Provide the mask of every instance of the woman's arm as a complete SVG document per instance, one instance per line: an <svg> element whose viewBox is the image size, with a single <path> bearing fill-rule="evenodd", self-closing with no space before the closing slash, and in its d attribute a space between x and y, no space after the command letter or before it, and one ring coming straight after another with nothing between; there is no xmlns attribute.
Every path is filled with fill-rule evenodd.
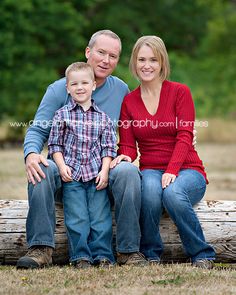
<svg viewBox="0 0 236 295"><path fill-rule="evenodd" d="M170 160L167 168L165 172L168 173L173 174L177 176L179 171L181 168L188 154L189 150L192 146L193 138L193 132L195 117L195 113L194 104L192 98L191 93L188 87L184 85L178 90L178 96L176 102L177 132L176 141L175 147Z"/></svg>

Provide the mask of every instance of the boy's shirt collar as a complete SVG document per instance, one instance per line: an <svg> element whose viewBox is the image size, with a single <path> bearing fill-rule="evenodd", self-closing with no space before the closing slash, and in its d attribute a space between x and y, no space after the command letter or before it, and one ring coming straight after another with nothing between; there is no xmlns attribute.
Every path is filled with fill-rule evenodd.
<svg viewBox="0 0 236 295"><path fill-rule="evenodd" d="M70 111L76 108L77 107L79 107L81 109L83 108L78 104L70 97L70 99L68 105L68 110ZM102 112L97 106L93 99L91 99L91 106L88 110L92 109L91 108L95 111L100 112L98 113L102 113Z"/></svg>

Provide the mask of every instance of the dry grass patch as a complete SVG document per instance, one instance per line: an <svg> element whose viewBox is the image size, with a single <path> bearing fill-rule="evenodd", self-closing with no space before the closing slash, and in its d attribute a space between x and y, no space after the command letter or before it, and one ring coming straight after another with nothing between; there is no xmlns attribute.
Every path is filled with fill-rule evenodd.
<svg viewBox="0 0 236 295"><path fill-rule="evenodd" d="M203 143L197 143L197 150L206 168L210 182L207 188L205 199L214 200L220 199L231 200L236 200L236 159L235 154L236 148L236 144ZM27 199L27 189L23 156L23 150L19 148L17 149L6 149L0 150L0 184L1 182L0 191L0 199Z"/></svg>
<svg viewBox="0 0 236 295"><path fill-rule="evenodd" d="M219 270L215 269L210 271L194 268L187 264L174 265L167 265L143 267L117 267L107 270L94 268L89 270L77 270L71 267L52 267L47 269L28 271L24 270L18 271L12 267L1 267L0 294L19 294L23 295L52 294L71 294L86 294L84 295L96 294L101 295L106 294L139 295L170 294L236 294L236 270Z"/></svg>

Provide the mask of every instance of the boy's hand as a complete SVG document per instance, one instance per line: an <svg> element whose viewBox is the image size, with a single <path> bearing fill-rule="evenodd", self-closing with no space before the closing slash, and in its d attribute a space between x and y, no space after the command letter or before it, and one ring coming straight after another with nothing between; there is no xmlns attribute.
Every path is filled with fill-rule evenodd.
<svg viewBox="0 0 236 295"><path fill-rule="evenodd" d="M66 165L62 165L64 166L59 167L59 171L62 179L64 182L71 182L73 180L71 176L72 175L70 167Z"/></svg>
<svg viewBox="0 0 236 295"><path fill-rule="evenodd" d="M97 190L101 190L107 187L108 183L108 172L106 171L101 170L96 178L95 183L97 184L96 188Z"/></svg>

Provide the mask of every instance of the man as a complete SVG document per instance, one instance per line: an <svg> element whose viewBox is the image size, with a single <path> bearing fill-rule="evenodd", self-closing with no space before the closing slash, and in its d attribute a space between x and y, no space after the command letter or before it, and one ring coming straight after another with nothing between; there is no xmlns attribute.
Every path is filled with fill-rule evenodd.
<svg viewBox="0 0 236 295"><path fill-rule="evenodd" d="M61 179L56 165L53 161L45 159L41 153L44 145L48 138L52 121L54 114L58 109L67 104L70 98L66 90L66 81L64 77L49 86L43 98L35 116L34 123L27 131L24 143L24 152L27 176L29 183L28 187L29 207L26 225L27 239L29 250L26 255L20 258L17 263L17 268L38 268L50 265L52 262L52 255L55 244L54 238L55 224L55 201L61 194ZM118 264L146 264L147 262L139 251L140 237L139 217L141 202L141 186L139 172L137 168L131 163L125 161L110 171L109 180L109 188L114 198L117 229L117 260ZM92 67L94 71L97 87L92 96L99 108L107 114L113 121L117 121L119 117L121 105L124 97L128 92L128 87L123 81L111 75L117 65L121 51L121 42L119 37L111 31L107 30L103 30L97 32L92 36L86 49L85 54L87 61Z"/></svg>

